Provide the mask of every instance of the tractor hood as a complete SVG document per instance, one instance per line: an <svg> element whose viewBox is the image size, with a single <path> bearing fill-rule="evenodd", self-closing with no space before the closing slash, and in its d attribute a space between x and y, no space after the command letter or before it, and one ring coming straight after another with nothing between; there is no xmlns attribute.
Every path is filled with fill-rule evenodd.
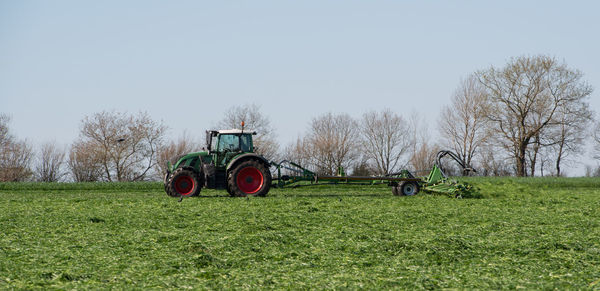
<svg viewBox="0 0 600 291"><path fill-rule="evenodd" d="M176 156L167 162L167 168L171 171L180 167L190 167L197 168L201 166L202 162L210 162L211 158L208 152L204 151L199 152L194 152L183 155Z"/></svg>

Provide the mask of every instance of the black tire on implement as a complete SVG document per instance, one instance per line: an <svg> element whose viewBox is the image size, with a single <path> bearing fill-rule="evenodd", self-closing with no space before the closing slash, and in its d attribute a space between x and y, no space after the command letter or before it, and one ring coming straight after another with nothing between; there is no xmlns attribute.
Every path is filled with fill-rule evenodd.
<svg viewBox="0 0 600 291"><path fill-rule="evenodd" d="M196 172L190 169L178 168L169 176L165 186L167 194L172 197L191 196L198 196L200 192L204 182L202 176L197 174Z"/></svg>
<svg viewBox="0 0 600 291"><path fill-rule="evenodd" d="M399 191L399 185L394 186L392 187L392 191L393 195L398 196L402 196L402 195Z"/></svg>
<svg viewBox="0 0 600 291"><path fill-rule="evenodd" d="M267 167L262 163L256 160L245 160L238 165L228 174L227 183L228 191L231 196L239 197L254 196L266 196L270 189L272 179L271 174Z"/></svg>
<svg viewBox="0 0 600 291"><path fill-rule="evenodd" d="M417 182L405 181L404 181L395 186L392 191L393 191L394 195L401 196L412 196L418 194L419 190L419 186Z"/></svg>

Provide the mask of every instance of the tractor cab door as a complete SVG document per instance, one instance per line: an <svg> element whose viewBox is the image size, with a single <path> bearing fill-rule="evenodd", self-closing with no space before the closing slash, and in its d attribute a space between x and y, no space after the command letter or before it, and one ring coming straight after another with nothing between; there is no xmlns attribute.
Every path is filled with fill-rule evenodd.
<svg viewBox="0 0 600 291"><path fill-rule="evenodd" d="M249 151L249 147L246 135L234 134L220 134L216 140L215 145L215 166L219 168L221 167L225 167L232 158L241 153Z"/></svg>

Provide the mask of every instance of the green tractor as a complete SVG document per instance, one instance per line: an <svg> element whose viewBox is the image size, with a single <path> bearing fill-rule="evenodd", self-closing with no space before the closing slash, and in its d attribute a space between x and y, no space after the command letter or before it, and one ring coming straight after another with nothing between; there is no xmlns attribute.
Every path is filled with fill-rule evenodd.
<svg viewBox="0 0 600 291"><path fill-rule="evenodd" d="M241 197L250 196L265 196L269 192L272 181L269 161L254 152L253 140L252 136L257 133L236 129L230 130L210 130L206 132L207 151L191 153L177 157L167 163L167 172L164 179L165 190L168 195L174 197L197 196L203 187L210 189L226 189L231 196Z"/></svg>

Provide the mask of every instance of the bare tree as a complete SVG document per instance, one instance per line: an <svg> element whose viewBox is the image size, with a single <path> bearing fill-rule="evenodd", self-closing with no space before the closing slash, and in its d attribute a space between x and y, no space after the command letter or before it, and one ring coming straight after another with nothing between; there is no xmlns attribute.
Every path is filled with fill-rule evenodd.
<svg viewBox="0 0 600 291"><path fill-rule="evenodd" d="M101 181L103 172L102 156L100 147L90 142L77 141L71 145L67 162L68 167L72 177L75 182L92 182Z"/></svg>
<svg viewBox="0 0 600 291"><path fill-rule="evenodd" d="M167 169L166 167L167 161L172 161L173 159L191 152L195 151L199 148L197 142L185 132L176 141L172 141L162 146L158 150L156 167L157 169L157 173L162 177L166 173Z"/></svg>
<svg viewBox="0 0 600 291"><path fill-rule="evenodd" d="M540 176L557 175L555 171L555 166L554 168L555 162L554 157L556 156L556 152L555 147L545 146L541 150L536 163L540 166L538 167ZM558 175L562 175L562 172L558 174ZM534 176L534 174L531 175Z"/></svg>
<svg viewBox="0 0 600 291"><path fill-rule="evenodd" d="M280 158L279 149L279 144L277 141L275 131L270 122L269 118L261 113L260 106L253 104L247 104L245 105L233 106L226 111L223 118L217 125L218 129L240 128L242 120L245 124L245 128L249 131L256 131L257 133L253 140L255 152L264 156L269 160L276 160Z"/></svg>
<svg viewBox="0 0 600 291"><path fill-rule="evenodd" d="M595 167L591 165L585 165L585 177L600 177L600 166L595 166Z"/></svg>
<svg viewBox="0 0 600 291"><path fill-rule="evenodd" d="M300 165L305 166L310 166L310 148L308 144L308 139L305 137L299 137L295 140L297 141L291 143L284 148L283 155L282 159L294 162Z"/></svg>
<svg viewBox="0 0 600 291"><path fill-rule="evenodd" d="M374 169L372 164L369 160L366 155L362 155L360 159L356 160L356 161L353 166L351 174L357 176L372 176L377 174L377 170Z"/></svg>
<svg viewBox="0 0 600 291"><path fill-rule="evenodd" d="M410 165L415 173L419 175L427 174L431 168L435 161L437 154L441 149L438 145L433 144L426 140L422 140L417 143L411 156L409 161Z"/></svg>
<svg viewBox="0 0 600 291"><path fill-rule="evenodd" d="M586 164L585 167L585 172L584 176L587 177L591 177L592 175L593 169L591 165Z"/></svg>
<svg viewBox="0 0 600 291"><path fill-rule="evenodd" d="M552 128L550 135L556 157L555 164L556 176L562 176L561 164L572 156L576 156L582 153L582 148L586 135L585 133L592 119L592 113L587 103L579 102L573 102L559 108L556 118L557 125Z"/></svg>
<svg viewBox="0 0 600 291"><path fill-rule="evenodd" d="M13 138L10 134L9 126L10 118L9 116L1 112L0 117L0 147L2 147L6 144L10 142Z"/></svg>
<svg viewBox="0 0 600 291"><path fill-rule="evenodd" d="M597 122L596 122L592 130L593 145L594 151L593 158L596 159L600 160L600 121L599 121Z"/></svg>
<svg viewBox="0 0 600 291"><path fill-rule="evenodd" d="M65 154L65 150L57 146L55 142L49 142L42 144L40 149L37 162L35 166L35 174L37 181L44 182L56 182L60 180L65 174L62 167L64 162Z"/></svg>
<svg viewBox="0 0 600 291"><path fill-rule="evenodd" d="M527 150L533 138L547 127L556 124L556 115L560 108L569 104L584 103L586 97L591 94L592 88L586 83L582 81L582 73L578 71L569 69L564 63L559 63L556 59L544 56L513 58L505 67L500 69L493 67L477 73L479 80L485 87L490 107L487 116L493 125L494 133L502 137L502 145L510 152L514 159L517 176L525 176L526 156Z"/></svg>
<svg viewBox="0 0 600 291"><path fill-rule="evenodd" d="M495 146L496 142L487 142L483 145L482 145L478 153L479 157L477 167L478 174L484 176L508 176L513 174L510 166L508 162L508 157L503 156L503 152Z"/></svg>
<svg viewBox="0 0 600 291"><path fill-rule="evenodd" d="M10 129L8 125L10 118L7 114L0 114L0 181L4 182L11 181L24 181L30 178L32 174L30 167L33 151L26 141L22 141L18 140L10 133Z"/></svg>
<svg viewBox="0 0 600 291"><path fill-rule="evenodd" d="M406 155L413 145L412 132L407 122L400 116L388 109L378 112L372 111L364 114L360 128L364 153L369 161L373 164L376 174L385 175L397 170L402 157Z"/></svg>
<svg viewBox="0 0 600 291"><path fill-rule="evenodd" d="M26 181L33 175L30 167L33 154L32 148L28 145L26 141L13 141L4 145L0 154L0 181L9 182L13 182Z"/></svg>
<svg viewBox="0 0 600 291"><path fill-rule="evenodd" d="M542 150L543 146L541 139L543 137L540 130L539 134L534 135L526 151L527 160L526 161L527 165L529 168L529 176L535 176L536 165L537 163L539 153L540 155L540 150Z"/></svg>
<svg viewBox="0 0 600 291"><path fill-rule="evenodd" d="M551 122L531 138L530 146L527 150L527 161L531 176L535 175L537 169L540 171L540 175L544 176L544 168L551 163L554 163L554 168L550 171L553 175L562 176L563 172L561 168L561 164L572 161L572 158L582 153L582 149L584 133L592 119L592 113L587 102L581 102L566 102L558 107ZM537 112L532 113L538 117L544 113ZM541 163L538 168L538 161Z"/></svg>
<svg viewBox="0 0 600 291"><path fill-rule="evenodd" d="M465 165L471 165L477 149L485 142L489 134L487 130L487 106L485 89L473 75L462 81L452 97L452 103L448 106L444 106L441 113L441 117L438 122L441 134L445 141L459 157ZM467 175L471 172L464 169L462 175Z"/></svg>
<svg viewBox="0 0 600 291"><path fill-rule="evenodd" d="M332 175L336 173L338 168L341 167L348 169L359 155L359 131L357 122L347 114L339 114L327 113L312 120L310 126L311 131L303 142L305 156L308 160L310 165L321 174Z"/></svg>
<svg viewBox="0 0 600 291"><path fill-rule="evenodd" d="M410 117L409 126L412 130L412 138L413 144L409 159L408 164L417 175L420 175L428 173L435 161L437 154L441 149L438 145L433 142L429 134L428 125L427 121L425 117L415 112L413 112Z"/></svg>
<svg viewBox="0 0 600 291"><path fill-rule="evenodd" d="M82 148L94 149L93 153L96 155L93 160L101 160L103 172L103 179L107 181L138 181L146 179L150 170L155 167L157 151L162 146L166 126L151 119L147 113L140 113L134 116L121 113L104 111L83 119L80 135L80 142L87 145Z"/></svg>

